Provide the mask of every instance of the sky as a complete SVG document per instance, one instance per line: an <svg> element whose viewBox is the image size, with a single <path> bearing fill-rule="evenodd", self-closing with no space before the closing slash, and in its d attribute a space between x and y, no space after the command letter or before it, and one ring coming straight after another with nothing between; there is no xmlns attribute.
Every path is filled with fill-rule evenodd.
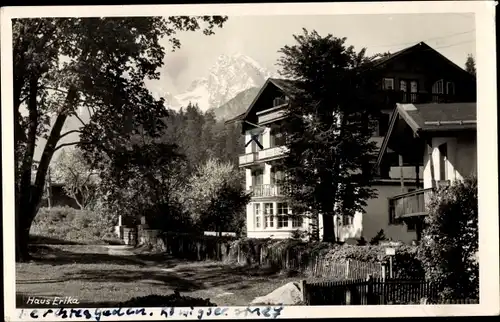
<svg viewBox="0 0 500 322"><path fill-rule="evenodd" d="M270 70L276 70L276 62L279 57L278 50L284 46L294 44L293 34L302 34L302 29L315 30L324 37L329 33L337 37L346 37L348 45L352 45L358 50L366 46L368 54L388 51L393 52L423 41L460 66L464 66L468 54L475 54L475 27L474 14L456 13L438 14L413 14L341 15L263 16L229 16L223 28L215 30L215 35L206 36L199 32L184 32L178 34L182 48L170 53L169 46L165 59L165 65L161 71L161 79L158 83L167 91L176 94L184 91L194 79L206 76L210 68L221 54L229 55L238 52L249 56ZM166 39L164 43L168 47Z"/></svg>

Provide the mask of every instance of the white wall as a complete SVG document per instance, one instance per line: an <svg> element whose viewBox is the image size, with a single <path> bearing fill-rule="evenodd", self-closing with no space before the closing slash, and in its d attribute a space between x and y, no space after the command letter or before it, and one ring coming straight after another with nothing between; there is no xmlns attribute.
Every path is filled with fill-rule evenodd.
<svg viewBox="0 0 500 322"><path fill-rule="evenodd" d="M435 180L451 180L451 181L463 179L465 177L473 174L477 174L477 146L475 137L467 137L466 136L457 138L437 137L432 139L432 158L434 165L434 174ZM426 146L424 157L424 188L431 188L432 186L431 165L430 167L429 147ZM440 173L440 155L439 146L444 143L447 143L447 153L446 168L447 178L441 178Z"/></svg>
<svg viewBox="0 0 500 322"><path fill-rule="evenodd" d="M367 205L365 208L365 212L362 217L362 222L363 236L368 243L382 228L387 238L391 238L395 241L401 241L408 244L412 241L416 239L416 231L408 231L408 230L406 225L389 225L389 202L388 198L403 193L400 185L377 185L372 187L377 189L378 196L375 198L367 200ZM414 184L406 187L405 192L407 192L409 188L415 188Z"/></svg>

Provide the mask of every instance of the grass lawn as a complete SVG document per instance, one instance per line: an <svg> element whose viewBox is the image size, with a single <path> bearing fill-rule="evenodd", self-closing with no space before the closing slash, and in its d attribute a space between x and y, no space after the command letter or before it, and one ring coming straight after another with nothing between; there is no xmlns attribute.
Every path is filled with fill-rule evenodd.
<svg viewBox="0 0 500 322"><path fill-rule="evenodd" d="M150 295L170 295L176 290L185 296L208 298L219 306L248 305L255 297L266 295L282 285L292 281L298 281L302 277L291 277L274 272L268 269L244 267L213 262L191 262L159 256L140 255L129 252L111 252L105 245L37 245L35 256L36 260L30 263L16 263L17 307L34 307L26 303L29 297L47 298L62 297L78 298L80 307L110 307L134 297Z"/></svg>

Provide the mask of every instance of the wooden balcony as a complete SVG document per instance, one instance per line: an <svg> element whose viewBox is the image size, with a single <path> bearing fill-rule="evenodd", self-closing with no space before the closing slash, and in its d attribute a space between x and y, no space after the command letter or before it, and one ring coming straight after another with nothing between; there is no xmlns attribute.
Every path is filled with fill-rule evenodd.
<svg viewBox="0 0 500 322"><path fill-rule="evenodd" d="M396 219L407 217L422 216L427 214L427 204L430 199L430 197L433 192L432 187L427 189L422 189L398 195L393 197L389 199L389 206L393 216L390 216Z"/></svg>
<svg viewBox="0 0 500 322"><path fill-rule="evenodd" d="M274 197L283 196L282 186L271 184L264 184L262 185L257 185L250 188L252 195L253 198Z"/></svg>
<svg viewBox="0 0 500 322"><path fill-rule="evenodd" d="M288 148L284 146L276 146L278 147L274 147L262 150L258 152L258 160L263 160L263 161L267 160L272 159L283 157L287 154L288 150Z"/></svg>
<svg viewBox="0 0 500 322"><path fill-rule="evenodd" d="M253 152L251 153L250 153L242 155L239 156L239 165L242 166L251 164L257 161L257 152Z"/></svg>
<svg viewBox="0 0 500 322"><path fill-rule="evenodd" d="M426 93L418 92L420 93L412 93L399 91L389 90L382 90L380 94L379 100L380 98L384 103L392 106L397 103L407 104L410 103L416 104L437 103L451 103L456 102L462 100L455 95L442 94Z"/></svg>
<svg viewBox="0 0 500 322"><path fill-rule="evenodd" d="M279 109L273 108L266 111L259 112L258 115L258 124L261 125L273 122L273 121L281 119L286 116L286 112L284 108L280 107Z"/></svg>

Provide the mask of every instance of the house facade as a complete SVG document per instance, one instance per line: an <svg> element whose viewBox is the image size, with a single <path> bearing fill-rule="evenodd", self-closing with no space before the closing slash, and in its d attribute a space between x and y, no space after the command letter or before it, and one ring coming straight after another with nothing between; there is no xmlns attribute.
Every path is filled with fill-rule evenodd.
<svg viewBox="0 0 500 322"><path fill-rule="evenodd" d="M282 190L277 183L284 173L276 164L276 160L286 157L287 150L279 124L284 120L286 107L289 102L294 82L278 79L268 79L246 112L234 119L243 123L242 129L246 144L245 154L240 156L239 164L246 174L246 189L252 192L252 200L247 206L247 236L258 238L289 238L295 230L311 230L312 219L294 217L285 200ZM382 112L379 120L373 120L376 124L372 139L380 149L390 129L393 112L396 105L409 103L438 105L445 102L475 102L475 78L424 43L421 43L375 61L375 68L381 69L380 93L373 103L374 107ZM381 230L391 239L408 243L418 238L417 226L411 221L399 221L394 218L389 202L396 194L411 193L424 187L427 170L422 162L418 162L397 152L390 147L385 147L384 156L377 164L378 174L373 186L377 191L378 197L367 201L364 213L359 213L347 218L333 218L336 234L340 241L364 237L367 242ZM322 223L319 217L318 228L322 233Z"/></svg>
<svg viewBox="0 0 500 322"><path fill-rule="evenodd" d="M447 187L454 181L477 175L477 144L476 103L445 103L443 104L397 104L391 119L390 130L382 144L377 163L381 164L386 156L389 149L414 163L415 167L423 167L423 187L409 193L393 195L389 200L391 207L391 216L396 221L410 222L416 226L417 238L419 240L423 217L427 214L427 203L430 196L437 187Z"/></svg>

